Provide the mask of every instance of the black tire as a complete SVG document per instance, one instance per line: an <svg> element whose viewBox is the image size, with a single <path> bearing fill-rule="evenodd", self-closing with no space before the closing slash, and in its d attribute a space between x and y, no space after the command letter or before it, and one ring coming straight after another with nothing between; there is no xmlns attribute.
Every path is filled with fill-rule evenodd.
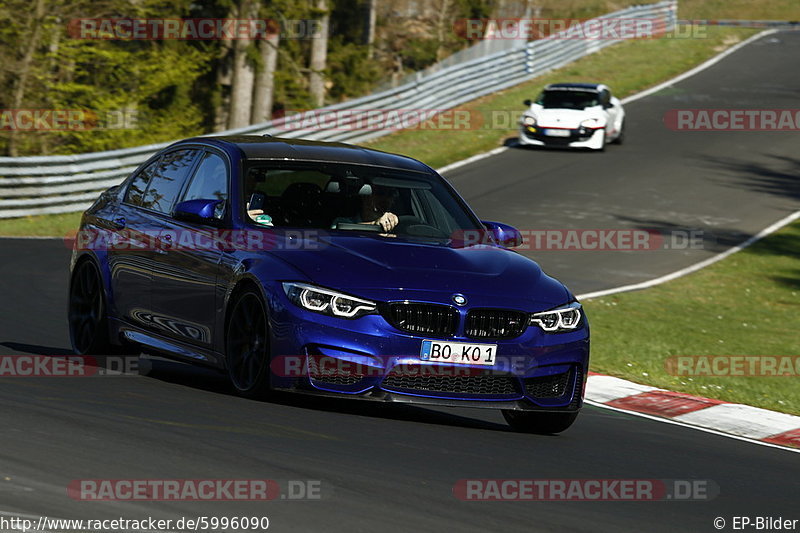
<svg viewBox="0 0 800 533"><path fill-rule="evenodd" d="M617 138L613 141L612 140L612 144L621 145L624 143L625 131L625 122L623 119L623 121L620 128L620 132Z"/></svg>
<svg viewBox="0 0 800 533"><path fill-rule="evenodd" d="M68 311L69 332L73 351L79 355L104 355L111 354L113 350L110 340L103 285L98 268L92 260L85 260L76 267L73 273L70 284Z"/></svg>
<svg viewBox="0 0 800 533"><path fill-rule="evenodd" d="M536 412L530 411L523 411L503 410L502 414L509 425L518 432L538 434L554 434L563 432L573 424L578 416L578 412L566 413Z"/></svg>
<svg viewBox="0 0 800 533"><path fill-rule="evenodd" d="M269 333L265 305L260 295L253 289L245 289L233 297L226 329L226 347L225 358L229 379L238 394L244 397L256 399L266 397L269 392L270 371L269 366Z"/></svg>

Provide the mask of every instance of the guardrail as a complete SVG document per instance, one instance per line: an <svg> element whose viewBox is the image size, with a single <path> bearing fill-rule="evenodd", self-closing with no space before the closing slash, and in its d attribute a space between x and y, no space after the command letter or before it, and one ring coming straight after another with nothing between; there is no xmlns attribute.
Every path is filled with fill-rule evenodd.
<svg viewBox="0 0 800 533"><path fill-rule="evenodd" d="M547 38L532 41L511 50L503 50L447 67L398 87L322 108L318 112L330 112L350 110L449 109L466 102L539 76L618 42L623 39L566 39L559 33ZM0 157L0 219L32 215L81 211L88 207L101 191L121 182L140 164L170 142L125 149L64 156ZM392 129L373 130L351 127L356 119L340 121L336 130L295 127L291 116L273 121L209 135L234 134L271 134L283 137L358 143L391 133ZM665 31L673 30L676 19L677 0L668 0L659 3L628 8L582 23L588 25L599 19L626 18L658 19L663 22Z"/></svg>

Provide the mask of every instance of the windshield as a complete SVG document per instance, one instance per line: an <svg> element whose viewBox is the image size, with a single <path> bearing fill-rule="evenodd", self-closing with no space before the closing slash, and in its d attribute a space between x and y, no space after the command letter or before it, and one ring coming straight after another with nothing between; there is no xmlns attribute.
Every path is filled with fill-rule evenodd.
<svg viewBox="0 0 800 533"><path fill-rule="evenodd" d="M249 217L258 223L279 227L313 228L344 232L365 232L388 237L400 236L439 240L450 240L453 235L482 228L458 198L454 196L438 176L427 174L356 165L320 163L306 164L278 164L270 162L252 165L246 170L244 191Z"/></svg>
<svg viewBox="0 0 800 533"><path fill-rule="evenodd" d="M551 108L556 109L574 109L581 110L590 107L599 105L599 93L588 91L558 90L549 90L541 93L536 103L547 109Z"/></svg>

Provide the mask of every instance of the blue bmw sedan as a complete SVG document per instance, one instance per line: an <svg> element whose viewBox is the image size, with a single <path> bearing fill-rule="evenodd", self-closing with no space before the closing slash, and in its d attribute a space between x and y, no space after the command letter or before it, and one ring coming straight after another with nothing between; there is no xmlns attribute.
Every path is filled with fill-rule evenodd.
<svg viewBox="0 0 800 533"><path fill-rule="evenodd" d="M500 409L512 428L531 433L558 433L572 425L582 405L589 358L589 326L579 303L563 284L543 273L538 264L511 249L523 243L520 232L504 223L480 221L454 189L430 167L410 158L344 144L256 136L198 137L174 143L145 162L123 183L104 192L84 214L72 255L68 319L73 349L77 354L152 353L223 370L238 393L251 398L282 390L375 401Z"/></svg>

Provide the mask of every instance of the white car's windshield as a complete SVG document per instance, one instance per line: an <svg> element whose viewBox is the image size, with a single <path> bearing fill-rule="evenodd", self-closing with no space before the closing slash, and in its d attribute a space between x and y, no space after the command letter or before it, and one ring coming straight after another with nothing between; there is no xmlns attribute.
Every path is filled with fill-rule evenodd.
<svg viewBox="0 0 800 533"><path fill-rule="evenodd" d="M589 91L555 90L543 91L536 101L536 103L546 109L574 109L581 110L590 107L599 105L599 97L598 93Z"/></svg>

